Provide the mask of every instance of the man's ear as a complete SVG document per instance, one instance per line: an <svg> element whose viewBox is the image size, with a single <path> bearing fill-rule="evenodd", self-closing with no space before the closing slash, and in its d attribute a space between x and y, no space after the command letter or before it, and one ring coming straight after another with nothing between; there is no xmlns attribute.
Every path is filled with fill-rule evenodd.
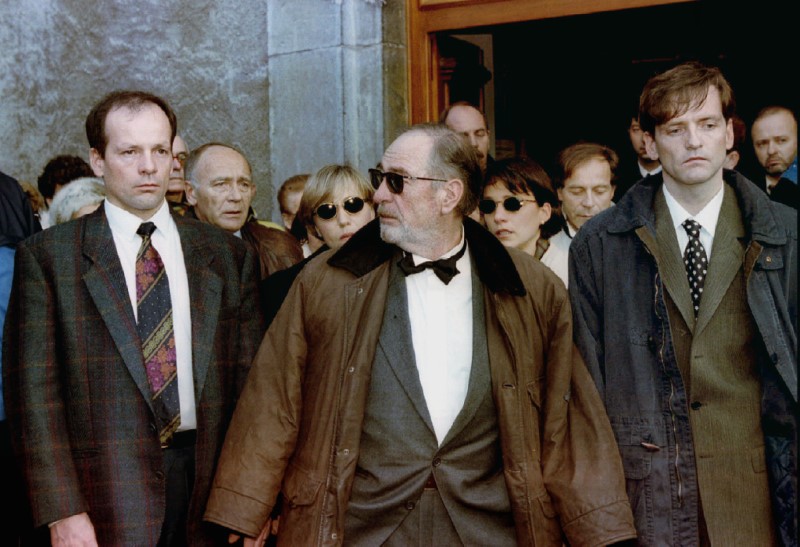
<svg viewBox="0 0 800 547"><path fill-rule="evenodd" d="M652 135L648 132L643 132L643 139L645 148L649 157L653 160L658 160L659 156L657 150L655 141Z"/></svg>
<svg viewBox="0 0 800 547"><path fill-rule="evenodd" d="M727 120L726 125L726 150L730 150L734 145L734 141L733 118Z"/></svg>
<svg viewBox="0 0 800 547"><path fill-rule="evenodd" d="M194 188L189 180L184 180L185 192L185 197L188 204L192 206L197 206L197 201Z"/></svg>
<svg viewBox="0 0 800 547"><path fill-rule="evenodd" d="M464 182L459 179L455 178L445 182L442 188L442 195L443 197L441 205L443 214L448 214L457 208L465 191Z"/></svg>
<svg viewBox="0 0 800 547"><path fill-rule="evenodd" d="M104 158L100 154L98 150L94 148L91 148L90 153L90 164L93 171L96 177L102 178L104 174Z"/></svg>

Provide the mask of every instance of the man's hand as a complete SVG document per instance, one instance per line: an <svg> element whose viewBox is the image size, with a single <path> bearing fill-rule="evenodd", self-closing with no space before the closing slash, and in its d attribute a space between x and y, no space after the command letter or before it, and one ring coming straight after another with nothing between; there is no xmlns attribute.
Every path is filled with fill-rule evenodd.
<svg viewBox="0 0 800 547"><path fill-rule="evenodd" d="M63 519L50 526L50 531L51 543L53 547L97 547L97 542L94 529L88 514L84 512Z"/></svg>
<svg viewBox="0 0 800 547"><path fill-rule="evenodd" d="M272 519L268 519L265 524L260 533L256 538L244 537L243 546L246 547L260 547L264 545L271 531L272 531L273 523ZM228 536L228 543L231 544L236 543L242 536L232 533ZM276 521L275 532L277 532L277 518Z"/></svg>

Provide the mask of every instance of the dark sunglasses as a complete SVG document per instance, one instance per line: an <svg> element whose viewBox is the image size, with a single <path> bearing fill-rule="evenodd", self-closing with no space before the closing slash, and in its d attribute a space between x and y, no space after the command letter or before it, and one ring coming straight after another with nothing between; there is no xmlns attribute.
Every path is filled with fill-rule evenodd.
<svg viewBox="0 0 800 547"><path fill-rule="evenodd" d="M404 179L408 179L413 181L418 180L433 181L446 182L446 179L438 179L405 175L392 172L383 172L377 169L369 169L370 180L373 187L377 190L385 178L389 189L393 193L398 194L402 193L404 185Z"/></svg>
<svg viewBox="0 0 800 547"><path fill-rule="evenodd" d="M488 199L484 199L480 201L478 207L481 213L485 214L485 215L494 213L499 203L502 203L504 209L509 212L515 212L520 210L524 204L529 202L536 203L536 199L520 199L514 196L506 198L500 202L496 202Z"/></svg>
<svg viewBox="0 0 800 547"><path fill-rule="evenodd" d="M337 213L337 205L333 203L323 203L317 207L315 213L321 220L329 220L335 217ZM361 211L365 204L365 200L359 197L350 197L345 199L342 203L344 210L350 214L355 214Z"/></svg>

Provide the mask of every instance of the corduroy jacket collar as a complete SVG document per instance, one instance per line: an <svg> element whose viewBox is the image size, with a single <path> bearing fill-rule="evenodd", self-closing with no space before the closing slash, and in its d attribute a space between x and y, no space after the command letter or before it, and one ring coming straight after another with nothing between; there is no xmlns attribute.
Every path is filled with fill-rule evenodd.
<svg viewBox="0 0 800 547"><path fill-rule="evenodd" d="M781 245L787 242L786 234L770 205L770 199L753 183L736 171L725 170L723 175L725 183L732 187L735 192L749 238L771 245ZM655 226L653 202L655 195L663 183L663 174L660 173L642 180L627 192L616 206L604 213L614 216L607 228L610 233L619 233L634 230L644 225Z"/></svg>
<svg viewBox="0 0 800 547"><path fill-rule="evenodd" d="M506 293L516 296L524 296L526 292L518 272L508 251L495 237L479 224L470 218L464 218L465 236L480 279L493 293ZM346 270L359 278L399 254L399 248L382 240L380 236L379 219L375 219L360 230L340 249L328 261L329 265Z"/></svg>

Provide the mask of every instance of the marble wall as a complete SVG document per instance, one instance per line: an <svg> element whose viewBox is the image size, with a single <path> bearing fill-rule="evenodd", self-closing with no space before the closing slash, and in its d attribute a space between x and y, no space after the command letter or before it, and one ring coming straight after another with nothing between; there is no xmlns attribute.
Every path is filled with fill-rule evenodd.
<svg viewBox="0 0 800 547"><path fill-rule="evenodd" d="M87 113L101 95L118 88L141 88L165 97L178 114L179 131L191 147L213 140L235 144L249 157L259 189L254 207L261 218L278 219L275 190L285 178L300 172L311 172L328 163L349 163L364 170L378 162L387 138L406 121L404 33L388 32L385 39L383 28L404 28L403 1L349 0L135 0L3 0L0 8L0 171L35 183L45 163L56 154L74 154L89 159L83 124Z"/></svg>

